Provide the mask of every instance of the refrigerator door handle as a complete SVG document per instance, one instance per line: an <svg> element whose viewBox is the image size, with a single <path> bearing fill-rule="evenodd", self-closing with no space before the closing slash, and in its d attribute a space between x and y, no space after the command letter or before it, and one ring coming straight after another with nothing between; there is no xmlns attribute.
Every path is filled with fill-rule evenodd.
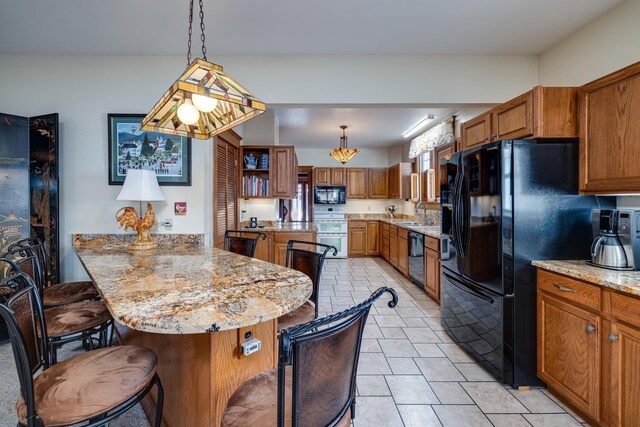
<svg viewBox="0 0 640 427"><path fill-rule="evenodd" d="M460 174L456 173L454 181L452 199L452 229L453 245L455 250L459 253L459 229L458 225L459 221L459 210L458 212L459 204L458 195L459 191L458 190L460 178Z"/></svg>
<svg viewBox="0 0 640 427"><path fill-rule="evenodd" d="M468 287L462 282L456 279L452 276L446 273L442 273L450 283L459 289L476 297L493 304L495 301L493 298L475 289Z"/></svg>
<svg viewBox="0 0 640 427"><path fill-rule="evenodd" d="M469 240L470 234L470 204L468 187L466 178L463 174L460 184L461 215L462 219L460 226L461 226L461 245L462 256L466 257L468 253Z"/></svg>

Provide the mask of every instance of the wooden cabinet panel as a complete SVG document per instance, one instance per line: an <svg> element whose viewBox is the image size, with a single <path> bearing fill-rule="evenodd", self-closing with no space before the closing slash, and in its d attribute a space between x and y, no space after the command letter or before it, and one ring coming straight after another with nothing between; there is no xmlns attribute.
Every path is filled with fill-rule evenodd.
<svg viewBox="0 0 640 427"><path fill-rule="evenodd" d="M544 292L538 291L537 331L538 335L538 376L554 389L563 395L568 401L587 414L597 419L599 415L600 369L600 341L601 332L600 317L576 306L572 305Z"/></svg>
<svg viewBox="0 0 640 427"><path fill-rule="evenodd" d="M222 248L224 243L224 234L227 229L237 229L238 209L237 201L238 193L238 179L240 175L238 166L240 153L239 145L241 138L234 131L227 131L214 137L215 149L213 163L215 166L213 180L213 213L214 235L214 246L218 248Z"/></svg>
<svg viewBox="0 0 640 427"><path fill-rule="evenodd" d="M438 146L434 149L435 163L435 174L436 192L435 190L436 197L440 197L440 190L442 184L446 185L447 174L446 173L446 165L440 166L441 160L453 154L456 150L455 141L451 143ZM426 201L427 194L426 193L427 190L426 179L423 185L423 201ZM441 182L443 178L445 181Z"/></svg>
<svg viewBox="0 0 640 427"><path fill-rule="evenodd" d="M611 313L613 317L627 322L635 326L640 328L640 299L633 298L623 295L617 293L611 292L610 297Z"/></svg>
<svg viewBox="0 0 640 427"><path fill-rule="evenodd" d="M313 171L314 177L313 184L316 186L326 186L331 185L331 168L314 168Z"/></svg>
<svg viewBox="0 0 640 427"><path fill-rule="evenodd" d="M509 101L495 108L492 112L492 131L491 140L498 140L524 138L533 135L534 130L533 101L533 91L528 92Z"/></svg>
<svg viewBox="0 0 640 427"><path fill-rule="evenodd" d="M347 187L346 191L347 191L346 197L353 199L367 199L367 194L368 172L366 168L348 168L346 174Z"/></svg>
<svg viewBox="0 0 640 427"><path fill-rule="evenodd" d="M256 248L254 255L254 258L264 261L269 262L273 262L273 232L267 232L266 235L267 235L266 239L259 239L257 243ZM256 235L247 235L247 237L253 237Z"/></svg>
<svg viewBox="0 0 640 427"><path fill-rule="evenodd" d="M398 264L398 246L397 227L393 226L390 226L389 237L389 257L388 261L396 268Z"/></svg>
<svg viewBox="0 0 640 427"><path fill-rule="evenodd" d="M286 266L286 251L289 240L294 240L316 242L316 233L291 233L273 232L273 242L271 246L273 249L273 263ZM312 249L310 246L308 249Z"/></svg>
<svg viewBox="0 0 640 427"><path fill-rule="evenodd" d="M346 184L346 169L344 168L331 168L330 173L330 185L335 186L345 186Z"/></svg>
<svg viewBox="0 0 640 427"><path fill-rule="evenodd" d="M430 249L434 251L439 252L440 248L440 240L436 238L427 236L425 236L424 241L424 247Z"/></svg>
<svg viewBox="0 0 640 427"><path fill-rule="evenodd" d="M579 103L580 129L580 192L591 194L604 193L640 193L640 134L640 62L632 65L586 85L580 88Z"/></svg>
<svg viewBox="0 0 640 427"><path fill-rule="evenodd" d="M409 199L411 196L410 192L411 190L411 182L410 182L412 170L412 163L404 162L395 165L389 168L389 175L388 179L389 185L389 199Z"/></svg>
<svg viewBox="0 0 640 427"><path fill-rule="evenodd" d="M370 221L367 223L366 252L366 256L378 255L380 251L379 248L380 235L379 230L379 225L378 221Z"/></svg>
<svg viewBox="0 0 640 427"><path fill-rule="evenodd" d="M381 222L382 238L382 255L385 260L389 261L390 255L390 227L388 223Z"/></svg>
<svg viewBox="0 0 640 427"><path fill-rule="evenodd" d="M348 256L362 256L366 255L367 245L367 230L366 226L354 228L350 226L348 232Z"/></svg>
<svg viewBox="0 0 640 427"><path fill-rule="evenodd" d="M438 302L440 301L440 253L430 249L429 250L425 244L424 257L424 266L425 290L431 298Z"/></svg>
<svg viewBox="0 0 640 427"><path fill-rule="evenodd" d="M610 326L610 330L606 341L611 346L610 375L610 382L609 389L611 398L609 420L609 425L617 427L640 426L640 402L638 393L640 389L640 330L613 322Z"/></svg>
<svg viewBox="0 0 640 427"><path fill-rule="evenodd" d="M538 273L538 288L549 293L592 308L596 310L600 310L601 290L598 286L589 284L561 275L552 273L541 269Z"/></svg>
<svg viewBox="0 0 640 427"><path fill-rule="evenodd" d="M274 146L271 151L270 165L271 173L271 192L270 196L280 198L293 198L295 194L295 190L297 183L297 172L294 147Z"/></svg>
<svg viewBox="0 0 640 427"><path fill-rule="evenodd" d="M481 145L490 141L491 133L491 113L487 113L477 117L466 122L461 125L462 141L462 150L476 146Z"/></svg>
<svg viewBox="0 0 640 427"><path fill-rule="evenodd" d="M389 172L387 168L369 168L368 171L368 198L373 199L385 199L389 198L389 185L388 181L389 177Z"/></svg>
<svg viewBox="0 0 640 427"><path fill-rule="evenodd" d="M408 276L408 241L406 238L402 237L400 233L397 237L397 268L403 275Z"/></svg>

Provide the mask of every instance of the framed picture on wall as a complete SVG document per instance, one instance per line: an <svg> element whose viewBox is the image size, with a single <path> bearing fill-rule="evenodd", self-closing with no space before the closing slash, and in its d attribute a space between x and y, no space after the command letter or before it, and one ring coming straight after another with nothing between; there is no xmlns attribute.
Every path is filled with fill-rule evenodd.
<svg viewBox="0 0 640 427"><path fill-rule="evenodd" d="M171 186L191 186L191 138L169 135L141 130L140 125L145 114L108 114L109 185L122 185L128 169L146 169L155 171L160 185Z"/></svg>

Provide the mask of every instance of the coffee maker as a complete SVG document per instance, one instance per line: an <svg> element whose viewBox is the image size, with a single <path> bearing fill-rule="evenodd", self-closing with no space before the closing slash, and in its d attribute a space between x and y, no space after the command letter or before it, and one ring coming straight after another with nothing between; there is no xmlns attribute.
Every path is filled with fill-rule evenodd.
<svg viewBox="0 0 640 427"><path fill-rule="evenodd" d="M612 210L596 209L592 215L592 223L594 240L591 249L591 260L586 262L592 265L617 270L640 270L640 211L629 209L616 209Z"/></svg>

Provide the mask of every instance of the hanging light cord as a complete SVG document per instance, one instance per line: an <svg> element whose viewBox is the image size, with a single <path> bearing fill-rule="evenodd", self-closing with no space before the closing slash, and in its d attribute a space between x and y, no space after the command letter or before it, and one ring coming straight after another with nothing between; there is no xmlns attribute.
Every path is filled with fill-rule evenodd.
<svg viewBox="0 0 640 427"><path fill-rule="evenodd" d="M189 7L189 18L188 41L187 67L190 65L191 61L192 34L193 12L193 6L194 0L190 0ZM207 61L205 41L205 28L204 19L203 4L203 0L199 0L199 12L200 22L201 36L203 60Z"/></svg>

